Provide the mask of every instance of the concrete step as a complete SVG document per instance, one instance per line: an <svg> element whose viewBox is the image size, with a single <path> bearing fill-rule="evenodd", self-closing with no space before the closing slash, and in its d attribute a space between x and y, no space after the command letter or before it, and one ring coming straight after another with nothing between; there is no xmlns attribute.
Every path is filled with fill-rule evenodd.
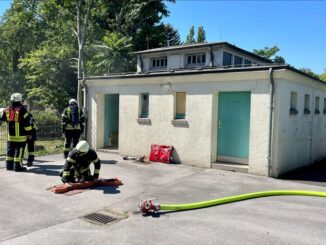
<svg viewBox="0 0 326 245"><path fill-rule="evenodd" d="M218 162L214 162L216 163L212 163L212 168L215 169L231 171L236 172L248 173L248 165L240 164L236 163Z"/></svg>
<svg viewBox="0 0 326 245"><path fill-rule="evenodd" d="M102 149L97 149L97 152L102 152L114 154L119 155L119 151L118 148L100 148Z"/></svg>

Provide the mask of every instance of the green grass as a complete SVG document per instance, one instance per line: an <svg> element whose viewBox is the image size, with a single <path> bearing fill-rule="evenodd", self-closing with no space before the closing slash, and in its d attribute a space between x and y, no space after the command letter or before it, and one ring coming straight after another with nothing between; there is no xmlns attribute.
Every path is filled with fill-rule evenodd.
<svg viewBox="0 0 326 245"><path fill-rule="evenodd" d="M51 140L37 140L35 143L35 156L49 155L50 154L63 153L63 148L64 140L62 139L55 139Z"/></svg>

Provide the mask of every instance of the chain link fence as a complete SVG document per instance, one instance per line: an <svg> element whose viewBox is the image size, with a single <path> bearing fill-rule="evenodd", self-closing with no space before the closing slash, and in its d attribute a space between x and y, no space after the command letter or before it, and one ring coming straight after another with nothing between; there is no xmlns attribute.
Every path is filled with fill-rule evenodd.
<svg viewBox="0 0 326 245"><path fill-rule="evenodd" d="M37 125L37 140L35 143L35 156L44 155L58 153L63 153L63 148L64 138L63 138L60 124L56 123L46 123L41 125ZM3 122L0 127L0 155L5 155L7 150L7 125Z"/></svg>

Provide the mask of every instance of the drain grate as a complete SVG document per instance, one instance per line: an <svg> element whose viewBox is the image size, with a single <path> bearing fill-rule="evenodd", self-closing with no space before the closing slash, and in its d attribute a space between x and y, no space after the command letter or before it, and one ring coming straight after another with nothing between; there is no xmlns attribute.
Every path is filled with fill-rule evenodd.
<svg viewBox="0 0 326 245"><path fill-rule="evenodd" d="M83 219L92 223L100 224L101 225L106 224L113 221L117 219L117 218L107 215L99 213L92 213L82 217Z"/></svg>

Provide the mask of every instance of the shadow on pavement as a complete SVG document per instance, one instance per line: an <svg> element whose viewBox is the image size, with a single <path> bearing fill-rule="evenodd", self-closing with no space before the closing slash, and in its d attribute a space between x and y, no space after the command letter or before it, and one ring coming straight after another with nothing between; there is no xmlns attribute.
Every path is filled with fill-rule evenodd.
<svg viewBox="0 0 326 245"><path fill-rule="evenodd" d="M119 161L113 160L101 160L101 164L117 164L118 162Z"/></svg>
<svg viewBox="0 0 326 245"><path fill-rule="evenodd" d="M113 186L102 186L98 187L95 187L91 189L98 190L102 190L104 194L117 194L121 192L118 188L119 187Z"/></svg>
<svg viewBox="0 0 326 245"><path fill-rule="evenodd" d="M326 162L325 160L321 162L318 162L309 166L306 166L284 174L280 176L280 179L297 181L299 182L313 185L324 186L326 187Z"/></svg>
<svg viewBox="0 0 326 245"><path fill-rule="evenodd" d="M41 174L51 176L57 176L59 177L60 172L63 168L63 165L39 165L35 164L37 165L33 165L33 167L28 169L26 172L22 172L24 173L28 173Z"/></svg>

